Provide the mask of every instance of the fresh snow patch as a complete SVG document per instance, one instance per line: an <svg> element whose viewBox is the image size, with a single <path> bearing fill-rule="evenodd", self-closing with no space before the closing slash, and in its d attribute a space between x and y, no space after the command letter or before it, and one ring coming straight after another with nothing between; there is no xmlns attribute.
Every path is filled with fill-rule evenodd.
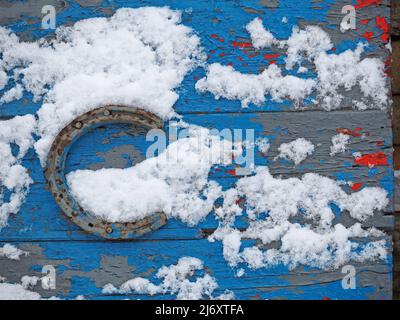
<svg viewBox="0 0 400 320"><path fill-rule="evenodd" d="M349 144L350 139L349 135L345 135L345 134L340 133L338 134L333 136L331 139L332 144L330 148L330 155L332 156L336 154L345 152L346 149L348 144Z"/></svg>
<svg viewBox="0 0 400 320"><path fill-rule="evenodd" d="M26 289L31 289L35 286L36 286L40 278L36 276L30 276L26 275L21 278L21 285Z"/></svg>
<svg viewBox="0 0 400 320"><path fill-rule="evenodd" d="M380 188L365 188L358 192L347 194L335 180L312 173L305 174L301 179L295 178L284 179L272 177L267 167L257 167L255 176L242 178L237 182L236 187L225 192L229 196L224 198L222 209L217 216L219 227L210 237L209 241L222 241L224 258L233 268L244 262L251 268L255 269L283 264L291 269L301 265L326 269L336 268L351 261L363 262L387 258L387 245L385 240L377 239L361 244L351 238L361 238L366 239L383 237L384 233L374 228L363 229L358 222L347 228L340 223L334 224L335 215L330 204L335 204L342 210L348 211L351 217L359 221L364 221L373 215L375 210L383 210L388 204L387 192ZM235 219L243 214L237 204L239 199L244 199L244 205L250 221L246 230L240 231L234 227ZM257 240L264 245L278 244L270 249L263 250L256 246L241 249L243 238Z"/></svg>
<svg viewBox="0 0 400 320"><path fill-rule="evenodd" d="M217 62L208 66L206 77L199 80L196 84L196 89L200 92L211 92L215 97L215 99L226 98L230 100L236 99L241 101L243 107L247 107L251 102L256 105L260 105L265 102L265 95L270 94L273 101L281 102L285 99L289 99L293 101L297 104L311 94L312 90L315 85L315 81L311 79L304 79L289 75L283 76L280 68L273 63L259 75L248 74L244 74L237 71L231 66L223 66Z"/></svg>
<svg viewBox="0 0 400 320"><path fill-rule="evenodd" d="M3 71L1 70L1 66L0 69L0 90L4 90L3 89L7 83L8 82L8 78L7 74Z"/></svg>
<svg viewBox="0 0 400 320"><path fill-rule="evenodd" d="M24 116L17 116L10 120L0 120L0 229L6 225L10 214L16 214L25 199L32 181L26 168L21 165L21 160L33 143L32 133L35 129L36 121L33 115L28 115ZM19 149L16 155L13 153L12 144L18 145ZM10 193L9 199L5 199L3 189L7 189Z"/></svg>
<svg viewBox="0 0 400 320"><path fill-rule="evenodd" d="M21 255L28 255L28 252L22 251L24 250L19 249L13 245L9 244L6 244L2 247L0 247L0 257L5 257L12 260L19 260Z"/></svg>
<svg viewBox="0 0 400 320"><path fill-rule="evenodd" d="M232 157L240 148L233 149L233 144L216 136L212 136L207 129L193 128L188 131L192 136L188 138L180 139L170 144L165 151L157 157L150 158L132 167L125 169L79 170L68 174L67 179L73 195L84 209L101 218L111 222L120 222L135 221L155 212L165 212L168 216L177 218L190 225L195 225L204 218L212 211L215 201L222 193L221 188L216 182L208 181L208 175L212 165L226 165L232 163Z"/></svg>
<svg viewBox="0 0 400 320"><path fill-rule="evenodd" d="M275 65L270 66L259 75L241 73L228 66L213 64L208 67L206 76L197 82L196 89L200 92L210 92L218 99L223 98L241 101L243 107L247 107L250 102L258 106L265 102L265 96L270 94L273 101L281 102L284 98L294 101L295 108L302 101L315 93L323 109L328 110L338 109L344 98L342 92L358 87L362 95L361 99L353 101L354 107L361 110L371 108L384 109L389 105L387 78L384 72L384 63L376 58L360 58L365 46L361 44L354 50L348 50L339 54L327 53L334 47L328 33L318 26L308 26L303 29L294 26L291 36L286 40L276 40L269 31L265 30L260 19L256 18L247 25L254 47L258 49L275 45L281 50L286 48L286 69L290 70L299 65L298 73L303 73L308 70L300 64L305 61L315 65L316 77L307 79L283 74L281 69Z"/></svg>
<svg viewBox="0 0 400 320"><path fill-rule="evenodd" d="M203 262L197 258L189 257L181 257L176 265L164 266L159 269L155 277L163 281L158 286L147 279L139 277L128 280L118 288L111 284L108 284L103 287L103 294L129 294L131 293L153 295L158 294L163 294L176 295L177 300L198 300L206 298L211 299L218 299L229 300L234 299L234 295L230 290L217 297L213 297L213 292L218 288L218 284L215 278L206 273L203 277L198 276L193 280L195 273L204 270Z"/></svg>
<svg viewBox="0 0 400 320"><path fill-rule="evenodd" d="M305 26L307 27L303 30L296 27L293 28L292 34L286 42L287 48L286 69L291 69L297 64L301 63L303 59L310 61L314 59L320 54L332 49L333 45L328 34L318 26Z"/></svg>
<svg viewBox="0 0 400 320"><path fill-rule="evenodd" d="M12 101L21 99L23 96L23 87L19 84L17 85L6 92L4 93L0 99L0 104L8 103Z"/></svg>
<svg viewBox="0 0 400 320"><path fill-rule="evenodd" d="M299 138L295 140L288 143L284 143L280 145L278 149L280 153L276 158L280 158L293 161L295 165L297 165L306 159L310 155L314 152L314 145L309 141L303 138Z"/></svg>
<svg viewBox="0 0 400 320"><path fill-rule="evenodd" d="M261 138L261 137L256 140L255 144L258 148L261 153L265 155L266 154L268 153L270 147L270 143L268 138Z"/></svg>
<svg viewBox="0 0 400 320"><path fill-rule="evenodd" d="M248 32L250 34L253 46L258 49L271 47L272 45L276 43L276 40L273 34L265 29L263 26L262 21L260 18L256 18L253 20L248 24L247 23L246 29Z"/></svg>
<svg viewBox="0 0 400 320"><path fill-rule="evenodd" d="M363 95L362 100L355 106L363 110L367 108L368 105L382 109L388 105L388 90L383 62L376 58L369 58L361 59L361 55L364 49L363 45L360 43L354 51L348 50L339 54L328 54L322 51L314 60L318 76L318 95L321 99L323 108L329 110L338 108L344 96L337 91L342 90L349 91L358 85Z"/></svg>
<svg viewBox="0 0 400 320"><path fill-rule="evenodd" d="M52 142L60 130L77 116L95 108L108 104L115 104L143 108L166 119L176 115L172 107L179 97L175 90L181 83L185 75L204 59L200 47L200 40L191 29L181 24L181 13L168 8L145 7L136 9L120 8L111 18L93 18L79 21L70 27L61 27L56 30L56 39L49 41L43 39L33 42L22 42L6 28L0 27L0 50L2 57L0 64L7 71L13 71L13 77L17 85L2 97L4 103L19 98L22 90L33 93L35 102L44 97L44 102L38 113L38 127L41 138L34 146L43 165Z"/></svg>
<svg viewBox="0 0 400 320"><path fill-rule="evenodd" d="M0 300L40 300L41 298L40 294L28 290L24 288L24 286L20 284L0 283Z"/></svg>

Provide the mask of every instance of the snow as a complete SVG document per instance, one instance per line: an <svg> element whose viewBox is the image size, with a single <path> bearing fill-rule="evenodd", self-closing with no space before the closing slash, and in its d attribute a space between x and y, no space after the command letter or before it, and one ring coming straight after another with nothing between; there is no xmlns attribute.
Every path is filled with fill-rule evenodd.
<svg viewBox="0 0 400 320"><path fill-rule="evenodd" d="M301 60L304 58L310 62L320 54L332 49L333 45L328 34L319 27L317 26L307 26L304 30L299 29L298 27L294 27L292 33L291 37L287 40L286 44L288 48L287 50L286 67L288 69L292 69L296 64L300 64Z"/></svg>
<svg viewBox="0 0 400 320"><path fill-rule="evenodd" d="M216 182L208 181L208 175L212 166L217 164L226 165L232 162L233 144L216 136L211 135L207 129L191 127L188 132L190 137L177 140L169 145L166 150L157 157L150 158L132 167L125 169L79 170L67 174L67 180L73 195L84 209L101 218L111 222L120 222L135 221L155 212L165 212L169 218L175 217L190 225L194 225L206 217L213 208L214 203L221 193L221 188Z"/></svg>
<svg viewBox="0 0 400 320"><path fill-rule="evenodd" d="M309 141L303 138L299 138L295 140L288 143L284 143L279 146L278 151L281 153L275 158L280 158L293 161L295 165L298 165L314 152L314 145Z"/></svg>
<svg viewBox="0 0 400 320"><path fill-rule="evenodd" d="M258 148L260 152L264 155L268 153L270 147L270 143L268 138L260 138L262 137L258 138L257 139L255 143L255 144Z"/></svg>
<svg viewBox="0 0 400 320"><path fill-rule="evenodd" d="M350 139L349 135L345 135L345 134L340 133L338 134L333 136L331 140L332 144L330 148L330 155L332 156L336 154L345 152L348 144L349 144Z"/></svg>
<svg viewBox="0 0 400 320"><path fill-rule="evenodd" d="M32 132L34 131L36 124L35 116L29 115L24 116L18 116L8 120L0 120L0 209L0 229L6 225L9 216L18 212L20 207L24 201L32 181L26 168L21 165L21 161L28 150L33 144ZM17 154L13 154L12 143L19 147ZM9 199L6 199L3 192L6 188L10 193Z"/></svg>
<svg viewBox="0 0 400 320"><path fill-rule="evenodd" d="M175 90L181 83L185 75L204 59L200 47L200 40L191 29L181 24L181 13L168 8L145 7L136 9L119 9L111 18L93 18L79 21L70 27L59 27L56 32L56 39L49 41L41 39L36 42L22 42L7 29L0 27L0 49L2 56L0 63L7 71L14 71L14 79L18 79L16 86L4 95L1 102L6 102L20 98L21 89L33 93L35 102L44 97L44 102L38 113L38 128L41 139L34 145L43 165L52 141L60 130L77 116L105 104L116 104L145 109L167 119L176 115L172 107L179 97Z"/></svg>
<svg viewBox="0 0 400 320"><path fill-rule="evenodd" d="M298 73L303 73L308 70L300 64L306 62L315 66L316 74L314 78L302 78L285 74L282 69L274 64L270 66L260 74L241 73L228 66L223 66L216 63L208 66L206 77L199 80L196 85L196 89L200 92L210 92L218 99L241 100L242 107L246 107L251 103L259 106L265 102L265 96L270 94L273 101L281 102L283 98L293 100L295 108L306 98L312 98L311 94L316 94L317 98L316 102L325 110L331 110L339 108L344 98L343 91L349 91L358 87L362 95L361 100L353 100L353 107L362 110L371 108L380 109L386 109L389 104L389 91L387 78L384 72L384 62L376 58L361 58L364 48L364 44L359 44L355 50L350 50L337 54L328 52L334 47L328 33L318 26L307 26L303 29L295 26L290 37L286 40L277 40L269 31L265 30L260 19L256 18L245 27L251 36L253 46L257 49L273 46L286 50L285 69L290 71L298 64Z"/></svg>
<svg viewBox="0 0 400 320"><path fill-rule="evenodd" d="M248 24L247 23L246 29L248 32L250 34L253 46L258 49L264 48L268 48L272 46L272 44L276 43L276 40L273 34L265 29L263 26L262 21L260 18L256 18L253 20Z"/></svg>
<svg viewBox="0 0 400 320"><path fill-rule="evenodd" d="M269 94L273 101L281 102L285 99L289 99L293 101L297 104L311 94L312 90L315 85L315 81L311 79L304 79L289 75L282 75L281 69L274 64L271 65L260 74L244 74L237 71L231 66L223 66L217 62L208 66L206 77L205 77L196 82L196 89L200 92L211 92L217 100L221 98L232 100L236 99L241 101L242 107L246 107L251 103L256 105L260 105L265 102L265 96Z"/></svg>
<svg viewBox="0 0 400 320"><path fill-rule="evenodd" d="M12 101L21 99L23 96L23 88L20 84L17 85L3 94L0 100L0 104L8 103Z"/></svg>
<svg viewBox="0 0 400 320"><path fill-rule="evenodd" d="M6 244L2 246L4 247L0 247L0 257L4 257L8 259L15 260L19 260L21 255L28 255L28 253L20 249L19 249L13 245L10 244Z"/></svg>
<svg viewBox="0 0 400 320"><path fill-rule="evenodd" d="M128 294L132 293L153 295L158 294L176 295L177 300L198 300L206 298L211 299L221 299L223 300L234 299L233 293L229 291L224 292L221 296L214 297L213 292L218 288L218 284L215 278L206 273L202 276L197 276L194 278L196 272L204 271L204 266L202 261L196 258L190 257L181 257L176 265L165 266L161 267L156 274L156 278L162 280L158 286L147 279L139 277L128 280L118 288L111 284L105 285L102 290L103 294Z"/></svg>
<svg viewBox="0 0 400 320"><path fill-rule="evenodd" d="M0 90L4 90L3 89L7 83L8 82L8 78L7 74L3 71L2 71L0 67Z"/></svg>
<svg viewBox="0 0 400 320"><path fill-rule="evenodd" d="M322 107L327 110L338 108L344 96L337 91L342 90L349 91L358 85L363 95L362 101L356 101L359 108L364 109L368 106L382 109L388 105L388 88L386 82L386 77L384 71L384 64L378 58L366 58L361 60L361 55L364 49L363 45L360 43L354 51L348 50L339 54L329 54L322 52L315 59L315 64L318 76L318 94L321 99Z"/></svg>
<svg viewBox="0 0 400 320"><path fill-rule="evenodd" d="M38 282L40 279L39 277L35 276L30 276L26 275L21 278L21 283L22 287L26 289L30 289L34 287Z"/></svg>
<svg viewBox="0 0 400 320"><path fill-rule="evenodd" d="M20 284L0 283L0 300L40 300L41 298L40 294L30 291L26 289Z"/></svg>
<svg viewBox="0 0 400 320"><path fill-rule="evenodd" d="M387 256L387 245L385 240L379 238L384 236L384 233L374 228L362 229L360 222L365 221L373 215L376 210L383 210L388 204L387 193L382 188L369 187L348 195L341 187L341 183L314 173L307 173L301 178L276 178L271 175L267 167L258 167L254 176L240 179L234 188L224 192L232 196L224 198L223 210L225 214L218 214L219 228L209 237L209 241L222 241L224 258L233 267L237 267L241 263L245 263L251 268L271 267L282 264L291 269L301 265L326 269L333 269L352 261L363 261L385 260ZM336 204L340 209L348 212L351 217L358 221L346 228L340 223L334 223L335 216L330 204ZM235 218L242 216L237 209L237 199L245 199L244 205L250 222L247 228L242 231L234 227ZM248 247L241 251L242 238L257 240L263 245L277 243L279 247L263 250L256 246ZM354 238L365 238L365 243L351 240Z"/></svg>

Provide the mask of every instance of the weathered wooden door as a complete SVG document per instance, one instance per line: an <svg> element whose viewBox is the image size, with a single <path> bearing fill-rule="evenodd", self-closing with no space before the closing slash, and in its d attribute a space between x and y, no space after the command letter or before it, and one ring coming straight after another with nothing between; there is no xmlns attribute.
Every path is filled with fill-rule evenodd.
<svg viewBox="0 0 400 320"><path fill-rule="evenodd" d="M391 235L393 227L393 200L392 139L389 94L389 78L385 79L383 92L367 80L374 77L374 69L356 69L355 83L341 84L335 93L343 96L337 103L326 100L334 83L324 89L321 97L311 92L298 100L295 83L280 81L275 88L263 92L264 99L256 100L257 93L247 93L245 86L236 91L224 90L224 84L213 86L211 71L206 67L215 64L232 68L243 75L258 75L271 66L276 66L284 75L291 74L297 79L315 81L314 87L330 80L319 78L315 65L309 61L286 69L289 53L284 46L274 45L269 46L256 45L245 26L257 17L261 18L264 28L281 41L290 39L294 26L304 30L309 26L317 26L329 36L332 46L323 50L328 63L347 50L353 55L359 43L366 44L356 64L370 57L382 62L386 78L390 76L390 48L388 30L390 11L389 1L293 0L206 1L202 0L173 1L149 0L80 1L76 0L16 1L7 0L0 3L0 24L19 36L22 42L34 42L43 37L54 38L54 29L43 29L42 22L48 11L41 12L44 5L53 5L56 11L56 26L66 25L71 26L78 21L95 17L110 17L121 7L168 6L172 9L182 10L182 24L194 30L206 55L205 64L187 73L175 92L180 96L172 108L185 122L212 129L238 131L245 138L246 130L253 130L254 141L269 141L269 149L266 153L257 142L254 155L254 166L267 166L274 177L300 177L311 172L339 181L351 182L341 186L348 195L370 187L379 187L387 192L388 205L361 222L364 228L375 227L386 234L378 239L386 240L387 258L361 262L353 261L344 264L355 268L356 286L348 288L342 284L349 271L341 265L326 270L301 264L292 269L284 263L257 268L244 264L239 268L232 268L224 257L222 241L209 242L208 238L219 225L213 213L193 227L175 219L169 219L165 225L136 239L114 241L87 232L71 221L60 209L50 191L35 149L31 147L20 161L33 181L18 212L13 212L0 232L0 247L8 243L30 253L16 261L0 256L0 274L6 283L19 283L24 275L43 277L43 266L53 266L56 274L55 288L43 288L40 281L31 289L46 298L53 296L71 299L81 295L89 299L166 299L175 297L173 293L140 294L102 291L104 286L111 283L116 287L137 276L156 282L155 274L160 267L176 264L180 257L189 256L202 260L206 271L219 282L214 297L230 289L237 299L390 299L392 295ZM81 169L127 168L145 159L147 149L152 142L146 140L145 134L127 124L114 123L97 127L83 135L71 147L65 166L66 173ZM43 97L36 102L28 91L20 98L0 105L0 121L7 121L19 115L36 114L43 104ZM214 166L207 179L217 182L225 191L249 173L234 163L228 166ZM297 165L280 156L279 146L303 137L314 145L314 151ZM330 204L335 216L334 222L349 227L357 221L338 205ZM339 134L349 140L344 151L332 152L332 137ZM259 241L242 237L242 247L257 245L261 249L269 249ZM10 194L2 180L0 204L7 203ZM236 228L246 229L248 219L244 216L236 220ZM333 70L325 70L325 77L333 75L339 65L333 64ZM11 79L1 92L0 96L13 87ZM163 130L169 134L170 122L165 121ZM210 79L199 90L200 79ZM353 9L355 14L355 28L351 25ZM240 78L236 84L240 85L249 78ZM299 56L308 55L300 47ZM370 242L369 236L360 240ZM17 151L16 142L10 142Z"/></svg>

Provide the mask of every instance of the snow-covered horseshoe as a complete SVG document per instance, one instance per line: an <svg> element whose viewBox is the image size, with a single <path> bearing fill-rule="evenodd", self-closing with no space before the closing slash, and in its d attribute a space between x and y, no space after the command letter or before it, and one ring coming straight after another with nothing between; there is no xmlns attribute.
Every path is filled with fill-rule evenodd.
<svg viewBox="0 0 400 320"><path fill-rule="evenodd" d="M97 218L93 215L86 212L73 197L69 190L64 172L66 157L73 143L88 132L89 130L105 124L116 123L122 123L135 124L148 129L159 128L163 128L163 121L155 115L140 109L112 105L103 107L90 111L85 114L78 117L66 126L58 135L54 141L48 155L44 173L50 188L50 191L65 215L81 228L90 233L112 240L132 239L157 229L166 224L167 218L164 213L155 213L145 218L135 222L127 223L110 223Z"/></svg>

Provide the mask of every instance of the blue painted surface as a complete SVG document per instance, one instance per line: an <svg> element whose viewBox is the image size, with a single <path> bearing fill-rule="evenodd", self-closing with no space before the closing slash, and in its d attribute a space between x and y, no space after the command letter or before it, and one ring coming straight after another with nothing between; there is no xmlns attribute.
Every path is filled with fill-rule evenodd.
<svg viewBox="0 0 400 320"><path fill-rule="evenodd" d="M216 219L211 215L197 227L191 228L171 219L165 227L145 236L140 241L126 242L109 242L84 232L64 218L47 188L40 164L34 151L30 150L22 163L29 168L31 177L35 182L20 212L9 220L9 226L0 231L0 242L14 242L20 245L30 241L43 249L43 255L56 264L59 278L72 280L65 292L57 295L66 298L73 298L79 295L99 299L123 299L127 296L101 296L101 287L89 273L95 270L103 270L100 262L103 256L120 256L128 258L128 264L136 268L131 276L138 276L165 265L173 264L182 256L192 256L202 259L220 285L217 294L227 289L233 290L238 299L322 299L328 297L332 299L348 299L391 298L391 293L381 288L381 283L363 283L354 290L342 290L340 270L331 279L328 273L322 273L318 270L300 270L290 271L284 266L256 271L247 269L244 277L237 278L222 256L221 242L209 243L202 234L202 230L217 227ZM285 39L290 36L292 27L303 22L316 22L332 27L327 18L334 0L322 2L316 11L313 1L302 1L301 7L296 0L283 0L278 8L268 9L258 1L167 1L170 7L183 10L183 23L193 28L200 36L202 45L210 56L208 63L218 62L225 65L231 62L238 71L249 73L257 73L270 62L262 57L268 50L253 58L242 49L232 46L233 41L244 41L248 36L244 28L247 23L260 14L253 14L243 8L262 10L263 23L279 38ZM257 112L270 112L271 121L279 122L280 113L275 112L294 110L290 102L277 103L270 100L260 107L252 105L242 110L239 101L215 100L211 94L200 94L194 90L195 80L205 75L200 67L187 76L178 91L180 98L174 107L185 121L211 128L254 129L256 137L267 137L273 145L274 151L266 157L256 151L255 165L272 165L274 152L279 144L298 138L298 133L290 124L283 123L267 129L259 122L260 116ZM104 129L94 131L79 140L70 151L66 172L107 162L103 156L115 148L132 144L142 157L150 143L142 136L117 135L122 131L126 131L126 127L110 126ZM273 173L299 175L311 171L318 171L340 180L359 179L366 186L380 185L393 195L393 173L390 167L377 167L373 169L353 166L350 156L332 162L327 152L318 162L306 162L295 169L286 161L280 161L271 169ZM73 1L68 1L69 7L57 16L57 24L68 23L95 16L105 16L105 11L95 7L82 7ZM0 106L0 117L5 118L35 112L40 108L42 102L32 103L31 96L26 95L22 100ZM40 29L40 18L37 23L27 24L22 20L8 25L13 31L21 34L26 33L36 39L52 32ZM112 11L121 7L140 7L146 5L165 5L166 1L159 0L141 1L116 0L103 2L101 8ZM229 173L234 167L215 167L210 175L226 189L233 186L238 177ZM391 284L391 257L385 264L360 265L357 270L360 275L378 267L384 275L384 289ZM335 132L332 128L324 130L324 124L320 123L301 132L328 142ZM342 39L336 45L337 52L353 49L359 41L366 41L358 34L352 39ZM378 148L366 141L364 147L372 152L382 150L387 153L391 165L391 140L384 136L375 138L384 140L384 145ZM121 153L123 167L131 166L134 162L130 155ZM144 299L155 298L141 295L132 295L128 297ZM306 77L315 76L312 72L302 75L289 71L298 76ZM276 59L277 64L284 64L284 55ZM254 241L243 241L243 247L253 245ZM242 219L236 226L243 227L248 223ZM342 214L338 208L334 208L339 220ZM283 17L288 17L288 24L280 23ZM41 266L32 266L32 271L40 270ZM161 299L172 298L168 295L155 297ZM211 36L216 33L223 42ZM154 281L154 271L149 275ZM377 47L371 46L372 52Z"/></svg>

